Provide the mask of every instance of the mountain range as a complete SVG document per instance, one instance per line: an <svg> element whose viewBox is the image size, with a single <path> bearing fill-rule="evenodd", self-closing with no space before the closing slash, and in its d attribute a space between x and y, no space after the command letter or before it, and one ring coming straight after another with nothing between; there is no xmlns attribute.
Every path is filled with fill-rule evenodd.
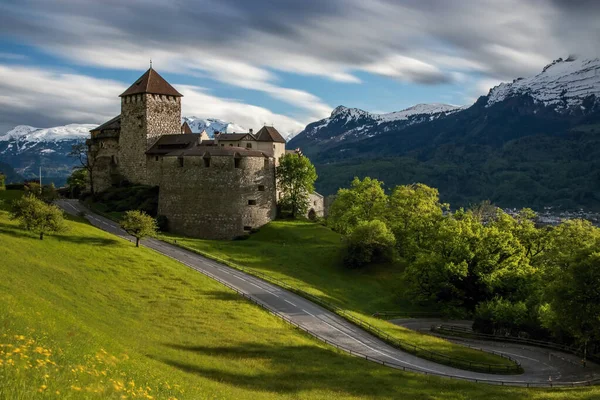
<svg viewBox="0 0 600 400"><path fill-rule="evenodd" d="M600 209L600 59L580 60L569 58L556 60L547 66L537 75L496 86L469 107L432 109L422 106L426 112L413 114L397 119L343 107L336 108L330 117L310 124L288 143L291 148L300 147L316 165L320 177L315 187L324 194L332 194L340 187L347 186L354 176L369 176L383 180L388 187L420 181L440 189L441 199L455 206L465 206L487 199L505 207L529 206L539 209L545 207Z"/></svg>
<svg viewBox="0 0 600 400"><path fill-rule="evenodd" d="M319 177L316 183L317 190L325 195L334 194L339 187L347 186L354 176L369 176L383 180L388 188L401 184L420 182L439 188L441 199L456 207L465 206L488 199L503 207L553 207L565 209L582 208L600 210L600 59L578 59L570 58L554 60L535 76L517 79L496 86L470 106L461 107L444 104L419 104L401 111L384 114L377 114L354 108L337 106L327 118L308 124L305 129L288 142L287 148L300 148L315 163ZM93 124L71 125L40 130L23 124L0 136L0 172L8 165L25 178L36 176L40 163L46 176L55 176L58 185L64 181L76 163L67 156L72 144L87 137ZM206 130L211 137L215 131L230 132L246 132L241 126L221 120L183 117L194 133Z"/></svg>

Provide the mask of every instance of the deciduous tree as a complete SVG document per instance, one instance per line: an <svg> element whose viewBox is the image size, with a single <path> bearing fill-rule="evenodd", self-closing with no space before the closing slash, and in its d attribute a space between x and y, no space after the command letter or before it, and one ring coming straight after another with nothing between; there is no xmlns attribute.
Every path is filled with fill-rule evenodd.
<svg viewBox="0 0 600 400"><path fill-rule="evenodd" d="M87 170L88 181L90 185L90 190L93 195L95 193L94 186L94 178L95 168L98 158L99 148L96 146L89 146L85 143L81 142L73 145L69 156L76 158L80 162L81 168Z"/></svg>
<svg viewBox="0 0 600 400"><path fill-rule="evenodd" d="M340 189L329 209L327 222L330 227L340 233L345 234L349 233L362 222L372 221L376 219L385 220L386 210L388 199L383 188L383 182L367 177L361 180L355 176L349 189Z"/></svg>
<svg viewBox="0 0 600 400"><path fill-rule="evenodd" d="M392 233L382 221L376 220L370 221L363 221L359 223L347 238L347 253L344 259L345 265L350 268L358 268L374 262L385 262L393 260L393 254L395 239Z"/></svg>
<svg viewBox="0 0 600 400"><path fill-rule="evenodd" d="M14 201L11 215L12 219L18 220L24 229L38 233L41 241L46 233L58 233L66 230L66 225L64 221L63 212L56 205L47 204L33 195L25 195L21 199Z"/></svg>
<svg viewBox="0 0 600 400"><path fill-rule="evenodd" d="M139 247L140 239L150 236L155 236L158 227L156 220L144 212L136 210L126 211L121 221L120 225L125 231L136 238L136 247Z"/></svg>
<svg viewBox="0 0 600 400"><path fill-rule="evenodd" d="M316 170L314 166L307 157L297 154L287 154L279 159L279 165L276 170L277 185L282 194L279 204L282 209L288 209L294 218L305 213L309 205L309 195L314 192L314 183L317 178Z"/></svg>

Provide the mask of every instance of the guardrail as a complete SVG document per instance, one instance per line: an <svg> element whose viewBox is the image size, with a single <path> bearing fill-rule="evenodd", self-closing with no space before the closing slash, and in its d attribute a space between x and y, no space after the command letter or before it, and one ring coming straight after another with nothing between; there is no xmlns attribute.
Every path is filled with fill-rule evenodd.
<svg viewBox="0 0 600 400"><path fill-rule="evenodd" d="M442 317L442 314L437 312L415 312L393 311L379 311L372 314L372 316L381 319L386 319L394 317L417 318L435 318Z"/></svg>
<svg viewBox="0 0 600 400"><path fill-rule="evenodd" d="M438 333L447 333L450 335L455 335L457 334L471 338L478 339L501 342L505 342L546 348L572 354L579 356L583 356L580 349L573 347L551 342L508 336L495 335L476 332L460 326L445 324L441 324L432 326L431 331ZM588 354L586 358L589 360L598 362L600 359L598 356Z"/></svg>

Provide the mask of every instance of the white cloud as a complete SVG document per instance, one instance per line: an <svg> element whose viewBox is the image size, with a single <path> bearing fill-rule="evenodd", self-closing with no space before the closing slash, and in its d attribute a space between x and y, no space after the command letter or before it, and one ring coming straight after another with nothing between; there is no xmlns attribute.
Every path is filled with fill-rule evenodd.
<svg viewBox="0 0 600 400"><path fill-rule="evenodd" d="M283 136L292 136L302 130L310 120L302 122L283 115L274 113L268 109L248 104L232 99L224 99L210 95L205 89L193 86L183 85L175 85L178 90L184 95L182 106L182 115L195 116L202 118L217 118L232 122L248 128L252 128L256 131L265 124L275 126Z"/></svg>
<svg viewBox="0 0 600 400"><path fill-rule="evenodd" d="M0 130L5 131L18 124L26 124L43 127L71 123L102 123L118 114L120 110L120 101L118 95L124 91L128 85L121 82L65 72L31 67L6 65L0 65ZM219 118L244 126L260 128L264 123L273 124L283 135L292 135L298 133L310 120L305 119L301 121L273 112L265 108L246 104L240 101L216 97L198 87L173 84L184 96L182 101L183 115Z"/></svg>

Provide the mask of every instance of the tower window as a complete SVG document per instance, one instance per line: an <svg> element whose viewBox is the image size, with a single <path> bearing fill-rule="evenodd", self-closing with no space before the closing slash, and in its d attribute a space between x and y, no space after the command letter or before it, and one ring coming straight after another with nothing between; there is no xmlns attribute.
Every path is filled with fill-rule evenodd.
<svg viewBox="0 0 600 400"><path fill-rule="evenodd" d="M276 149L276 145L274 143L273 145L273 149Z"/></svg>
<svg viewBox="0 0 600 400"><path fill-rule="evenodd" d="M251 231L252 228L249 226L245 226L244 225L243 230L249 232L247 231Z"/></svg>
<svg viewBox="0 0 600 400"><path fill-rule="evenodd" d="M234 159L234 167L237 168L241 168L241 158L237 157L235 158Z"/></svg>
<svg viewBox="0 0 600 400"><path fill-rule="evenodd" d="M159 157L157 156L155 156L155 161L158 161L159 159Z"/></svg>
<svg viewBox="0 0 600 400"><path fill-rule="evenodd" d="M248 200L248 205L256 205L256 200Z"/></svg>
<svg viewBox="0 0 600 400"><path fill-rule="evenodd" d="M203 159L204 163L204 167L206 167L206 168L210 167L210 157L204 157Z"/></svg>
<svg viewBox="0 0 600 400"><path fill-rule="evenodd" d="M178 163L179 167L183 167L184 165L184 158L180 156L179 158L178 156Z"/></svg>
<svg viewBox="0 0 600 400"><path fill-rule="evenodd" d="M252 148L252 144L251 143L247 143L246 146L246 148Z"/></svg>
<svg viewBox="0 0 600 400"><path fill-rule="evenodd" d="M270 159L266 158L264 160L264 168L268 168L269 166L269 160Z"/></svg>
<svg viewBox="0 0 600 400"><path fill-rule="evenodd" d="M263 185L258 185L258 191L265 191L265 186Z"/></svg>

